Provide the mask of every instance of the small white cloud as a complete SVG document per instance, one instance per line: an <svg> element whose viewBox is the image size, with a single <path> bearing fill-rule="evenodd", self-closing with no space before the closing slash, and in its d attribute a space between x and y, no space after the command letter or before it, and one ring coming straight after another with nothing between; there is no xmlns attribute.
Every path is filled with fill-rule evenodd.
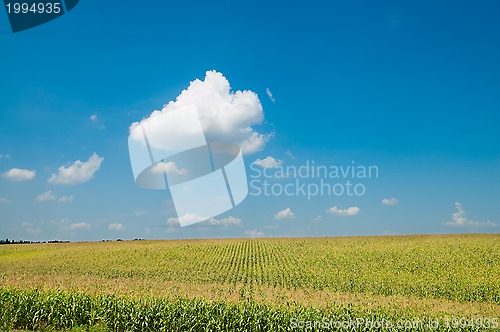
<svg viewBox="0 0 500 332"><path fill-rule="evenodd" d="M124 228L123 224L119 223L113 223L109 225L108 226L108 230L115 231L123 231L124 229Z"/></svg>
<svg viewBox="0 0 500 332"><path fill-rule="evenodd" d="M273 97L272 93L269 88L266 88L266 93L270 99L273 103L276 101Z"/></svg>
<svg viewBox="0 0 500 332"><path fill-rule="evenodd" d="M264 235L266 234L262 232L255 229L251 230L246 230L243 234L244 237L253 238L257 238L266 236Z"/></svg>
<svg viewBox="0 0 500 332"><path fill-rule="evenodd" d="M295 214L292 212L290 208L287 208L277 213L274 217L274 219L278 220L287 219L291 219L295 218Z"/></svg>
<svg viewBox="0 0 500 332"><path fill-rule="evenodd" d="M55 200L56 198L52 193L50 190L46 192L37 196L35 199L36 201L41 202L45 202Z"/></svg>
<svg viewBox="0 0 500 332"><path fill-rule="evenodd" d="M2 174L3 177L9 179L13 181L25 181L32 180L36 175L36 171L34 170L21 169L17 168L13 168L8 171Z"/></svg>
<svg viewBox="0 0 500 332"><path fill-rule="evenodd" d="M291 151L292 150L289 150L285 151L285 153L288 157L289 159L293 160L297 159L296 158Z"/></svg>
<svg viewBox="0 0 500 332"><path fill-rule="evenodd" d="M71 165L67 167L61 166L58 170L58 174L52 174L48 182L52 184L63 185L71 185L83 183L88 181L93 178L95 173L99 170L104 158L99 156L94 152L87 162L83 162L79 160L76 161Z"/></svg>
<svg viewBox="0 0 500 332"><path fill-rule="evenodd" d="M282 160L277 160L274 158L270 156L267 157L263 159L257 159L252 163L263 168L275 168L281 166L283 162Z"/></svg>
<svg viewBox="0 0 500 332"><path fill-rule="evenodd" d="M0 161L10 159L10 155L6 154L0 154Z"/></svg>
<svg viewBox="0 0 500 332"><path fill-rule="evenodd" d="M452 216L453 220L445 223L446 225L451 226L459 227L474 226L478 227L482 226L495 227L497 224L489 220L484 222L479 222L468 219L461 203L456 201L455 205L456 211Z"/></svg>
<svg viewBox="0 0 500 332"><path fill-rule="evenodd" d="M90 121L95 122L99 121L98 120L98 118L96 114L94 114L90 116Z"/></svg>
<svg viewBox="0 0 500 332"><path fill-rule="evenodd" d="M159 162L150 169L154 173L161 174L165 173L170 174L183 175L187 175L189 171L181 167L180 170L174 162Z"/></svg>
<svg viewBox="0 0 500 332"><path fill-rule="evenodd" d="M242 223L242 221L240 218L232 217L234 216L231 216L221 219L212 218L207 221L208 225L223 226L238 225Z"/></svg>
<svg viewBox="0 0 500 332"><path fill-rule="evenodd" d="M353 216L359 214L360 210L358 207L349 207L348 209L342 210L344 209L339 209L335 206L336 207L329 208L327 211L328 213L339 216Z"/></svg>
<svg viewBox="0 0 500 332"><path fill-rule="evenodd" d="M85 222L79 222L81 223L76 223L70 224L69 228L72 230L80 229L83 230L87 230L91 228L90 224L89 224Z"/></svg>
<svg viewBox="0 0 500 332"><path fill-rule="evenodd" d="M398 204L399 200L393 197L389 199L385 198L382 200L382 204L385 205L391 206L394 205Z"/></svg>
<svg viewBox="0 0 500 332"><path fill-rule="evenodd" d="M313 218L312 217L312 221L321 221L322 220L322 216L320 215L317 216Z"/></svg>
<svg viewBox="0 0 500 332"><path fill-rule="evenodd" d="M65 203L69 203L73 202L74 197L72 196L61 196L58 200L58 202Z"/></svg>
<svg viewBox="0 0 500 332"><path fill-rule="evenodd" d="M0 197L0 204L10 204L11 202L12 201L5 198Z"/></svg>

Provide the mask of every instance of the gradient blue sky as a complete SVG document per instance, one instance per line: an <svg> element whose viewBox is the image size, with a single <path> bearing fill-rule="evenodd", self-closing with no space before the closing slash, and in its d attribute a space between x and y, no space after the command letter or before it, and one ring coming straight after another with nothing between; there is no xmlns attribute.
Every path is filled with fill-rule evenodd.
<svg viewBox="0 0 500 332"><path fill-rule="evenodd" d="M500 35L499 1L466 2L336 1L298 1L236 3L226 2L104 2L82 0L71 12L47 24L16 34L11 33L5 10L0 10L0 218L0 238L85 241L122 238L184 238L260 236L318 236L481 232L496 233L500 231ZM142 190L135 185L130 166L127 143L129 125L171 101L196 78L203 80L208 69L223 73L234 90L250 90L257 93L264 109L265 123L253 128L263 133L275 133L262 151L244 156L248 168L253 161L271 156L285 165L303 165L307 160L326 165L378 165L380 177L366 181L366 195L359 197L251 197L234 209L216 218L220 221L231 216L240 220L234 224L199 224L182 228L166 222L176 214L168 192ZM48 182L51 175L79 160L85 163L94 152L105 159L92 179L76 185L60 185ZM12 168L37 171L32 180L12 181ZM355 206L360 212L349 217L326 212L334 206L343 211ZM276 220L275 215L289 207L295 217ZM52 199L42 202L35 198L51 190ZM381 200L395 197L399 203L385 206ZM72 202L59 202L60 197L72 197ZM269 88L275 101L265 93Z"/></svg>

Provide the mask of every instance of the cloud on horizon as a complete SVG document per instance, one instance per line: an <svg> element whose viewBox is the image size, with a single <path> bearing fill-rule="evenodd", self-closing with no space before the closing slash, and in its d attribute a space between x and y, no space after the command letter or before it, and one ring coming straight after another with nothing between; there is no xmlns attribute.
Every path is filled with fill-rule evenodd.
<svg viewBox="0 0 500 332"><path fill-rule="evenodd" d="M469 226L470 227L475 226L479 227L480 226L495 227L498 225L497 224L489 220L484 222L479 222L471 220L466 217L466 213L463 208L462 204L459 202L455 202L454 206L455 204L456 211L452 216L452 221L446 222L445 221L445 225L456 227L465 227Z"/></svg>

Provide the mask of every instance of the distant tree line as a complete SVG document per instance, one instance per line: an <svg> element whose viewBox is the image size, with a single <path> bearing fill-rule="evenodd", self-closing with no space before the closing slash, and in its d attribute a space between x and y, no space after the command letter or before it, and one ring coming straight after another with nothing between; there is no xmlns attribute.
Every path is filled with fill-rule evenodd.
<svg viewBox="0 0 500 332"><path fill-rule="evenodd" d="M34 244L39 243L37 244L44 243L68 243L71 241L61 241L57 240L43 241L33 241L17 240L19 241L13 240L5 239L0 239L0 245L13 244Z"/></svg>

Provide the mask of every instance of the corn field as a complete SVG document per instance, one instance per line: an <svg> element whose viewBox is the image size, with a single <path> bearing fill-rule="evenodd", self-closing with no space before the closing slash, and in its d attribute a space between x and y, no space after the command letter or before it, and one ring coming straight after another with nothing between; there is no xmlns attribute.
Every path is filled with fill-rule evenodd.
<svg viewBox="0 0 500 332"><path fill-rule="evenodd" d="M56 330L74 329L112 331L275 331L302 330L291 325L292 319L303 321L389 320L393 321L407 319L427 321L437 319L440 323L438 330L482 330L477 324L452 326L445 324L458 317L467 321L499 318L500 311L500 235L438 235L424 236L330 238L247 239L156 241L138 241L21 245L0 246L0 329ZM317 325L307 330L346 330L338 326L328 328ZM382 328L362 326L350 326L351 330L378 330ZM437 330L423 325L410 330Z"/></svg>

